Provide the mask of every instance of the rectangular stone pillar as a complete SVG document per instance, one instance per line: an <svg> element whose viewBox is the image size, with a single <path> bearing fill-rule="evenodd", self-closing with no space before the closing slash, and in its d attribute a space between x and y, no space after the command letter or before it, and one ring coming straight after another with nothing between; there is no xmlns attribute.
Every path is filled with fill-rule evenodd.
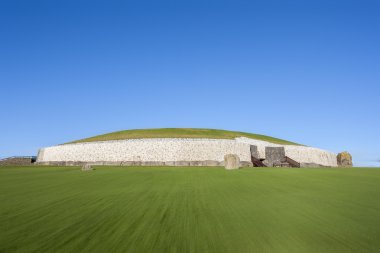
<svg viewBox="0 0 380 253"><path fill-rule="evenodd" d="M259 159L258 149L257 146L253 145L250 145L250 150L251 156L257 159Z"/></svg>
<svg viewBox="0 0 380 253"><path fill-rule="evenodd" d="M266 147L265 150L265 158L266 156L265 164L270 167L273 167L275 163L276 164L280 164L282 159L285 157L285 148L283 147Z"/></svg>

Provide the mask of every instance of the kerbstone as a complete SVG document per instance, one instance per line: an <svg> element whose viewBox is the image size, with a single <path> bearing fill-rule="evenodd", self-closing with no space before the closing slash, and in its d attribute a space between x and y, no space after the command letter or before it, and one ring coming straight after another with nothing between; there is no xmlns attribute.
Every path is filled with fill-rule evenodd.
<svg viewBox="0 0 380 253"><path fill-rule="evenodd" d="M189 166L204 166L202 161L190 161L189 164Z"/></svg>
<svg viewBox="0 0 380 253"><path fill-rule="evenodd" d="M353 167L352 158L351 154L345 151L346 152L342 152L337 155L337 160L338 166L345 167Z"/></svg>
<svg viewBox="0 0 380 253"><path fill-rule="evenodd" d="M175 166L190 166L190 162L188 161L176 161L175 164Z"/></svg>
<svg viewBox="0 0 380 253"><path fill-rule="evenodd" d="M163 166L166 164L163 162L151 161L147 161L145 162L141 162L141 165L144 166Z"/></svg>
<svg viewBox="0 0 380 253"><path fill-rule="evenodd" d="M90 164L86 164L82 166L81 170L84 171L89 171L93 170L92 166Z"/></svg>
<svg viewBox="0 0 380 253"><path fill-rule="evenodd" d="M229 170L238 169L239 169L240 165L240 161L239 157L235 154L228 154L224 156L225 165L225 169Z"/></svg>
<svg viewBox="0 0 380 253"><path fill-rule="evenodd" d="M204 165L207 166L220 166L220 162L212 160L206 160L205 162L204 160Z"/></svg>

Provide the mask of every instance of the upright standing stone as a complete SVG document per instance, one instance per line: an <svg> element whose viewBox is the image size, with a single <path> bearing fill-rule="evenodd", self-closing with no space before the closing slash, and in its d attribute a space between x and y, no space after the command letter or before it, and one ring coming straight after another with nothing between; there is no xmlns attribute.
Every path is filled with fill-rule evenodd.
<svg viewBox="0 0 380 253"><path fill-rule="evenodd" d="M265 150L265 159L266 157L265 163L267 166L272 167L276 164L280 164L282 160L285 156L285 148L283 147L266 147Z"/></svg>
<svg viewBox="0 0 380 253"><path fill-rule="evenodd" d="M256 145L252 145L251 144L250 149L251 156L257 159L259 159L258 148Z"/></svg>
<svg viewBox="0 0 380 253"><path fill-rule="evenodd" d="M230 170L235 169L239 169L240 165L240 161L239 157L235 154L228 154L224 156L225 165L225 169Z"/></svg>
<svg viewBox="0 0 380 253"><path fill-rule="evenodd" d="M337 155L337 160L338 166L345 167L353 167L352 158L351 154L345 151L346 152L342 152Z"/></svg>
<svg viewBox="0 0 380 253"><path fill-rule="evenodd" d="M84 171L89 171L93 170L92 166L90 164L87 164L83 165L81 170Z"/></svg>

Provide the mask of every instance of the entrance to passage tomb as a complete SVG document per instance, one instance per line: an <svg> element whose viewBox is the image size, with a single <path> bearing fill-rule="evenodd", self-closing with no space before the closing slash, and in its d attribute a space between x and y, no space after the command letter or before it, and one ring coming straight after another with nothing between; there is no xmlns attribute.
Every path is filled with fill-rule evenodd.
<svg viewBox="0 0 380 253"><path fill-rule="evenodd" d="M250 149L251 157L251 161L254 167L300 167L300 163L296 161L285 155L285 148L283 147L265 147L265 159L260 159L257 146L251 144Z"/></svg>
<svg viewBox="0 0 380 253"><path fill-rule="evenodd" d="M263 162L264 159L260 159L259 156L258 150L257 146L253 145L251 145L250 148L251 157L251 161L254 167L267 167Z"/></svg>

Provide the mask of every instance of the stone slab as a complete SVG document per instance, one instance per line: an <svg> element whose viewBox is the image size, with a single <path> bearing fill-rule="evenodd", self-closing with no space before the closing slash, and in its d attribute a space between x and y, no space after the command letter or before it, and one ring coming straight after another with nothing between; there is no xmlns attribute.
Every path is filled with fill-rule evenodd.
<svg viewBox="0 0 380 253"><path fill-rule="evenodd" d="M230 170L239 169L240 167L240 160L238 155L234 154L228 154L224 156L225 168L226 170Z"/></svg>

